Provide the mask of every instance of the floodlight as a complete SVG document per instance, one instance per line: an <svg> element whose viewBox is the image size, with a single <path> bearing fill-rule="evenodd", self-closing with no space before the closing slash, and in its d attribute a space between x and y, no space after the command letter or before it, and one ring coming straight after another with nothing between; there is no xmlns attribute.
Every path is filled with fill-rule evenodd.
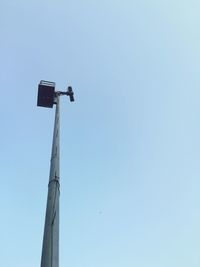
<svg viewBox="0 0 200 267"><path fill-rule="evenodd" d="M55 84L56 83L47 81L41 80L38 86L38 91L37 106L47 107L48 108L52 108L54 103L55 93Z"/></svg>

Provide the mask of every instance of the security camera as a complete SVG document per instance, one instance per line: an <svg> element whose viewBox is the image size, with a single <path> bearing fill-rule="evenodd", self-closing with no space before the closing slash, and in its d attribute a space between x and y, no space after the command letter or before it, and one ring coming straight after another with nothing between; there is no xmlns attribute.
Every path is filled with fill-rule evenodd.
<svg viewBox="0 0 200 267"><path fill-rule="evenodd" d="M73 102L74 102L74 94L71 86L69 86L66 94L70 97L70 101Z"/></svg>

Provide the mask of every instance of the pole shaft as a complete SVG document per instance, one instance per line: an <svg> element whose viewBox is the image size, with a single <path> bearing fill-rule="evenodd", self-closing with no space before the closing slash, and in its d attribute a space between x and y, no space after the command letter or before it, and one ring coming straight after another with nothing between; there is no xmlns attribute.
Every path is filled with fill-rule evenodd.
<svg viewBox="0 0 200 267"><path fill-rule="evenodd" d="M60 188L59 177L60 173L59 168L59 159L60 149L59 145L60 133L60 115L59 98L59 94L56 97L56 108L55 115L54 128L52 148L51 157L50 170L48 190L47 202L45 222L42 252L41 263L41 267L59 267L59 202Z"/></svg>

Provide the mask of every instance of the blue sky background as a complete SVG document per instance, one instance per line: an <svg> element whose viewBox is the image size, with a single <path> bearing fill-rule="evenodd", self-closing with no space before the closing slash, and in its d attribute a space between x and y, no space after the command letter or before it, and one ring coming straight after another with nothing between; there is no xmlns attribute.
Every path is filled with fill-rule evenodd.
<svg viewBox="0 0 200 267"><path fill-rule="evenodd" d="M36 107L37 85L41 79L55 81L59 90L64 90L69 85L73 86L77 102L71 103L64 97L61 102L61 211L60 266L81 267L193 267L200 266L200 178L200 140L199 106L200 32L199 1L191 0L143 0L122 0L81 1L71 0L27 1L23 0L9 1L1 0L0 5L0 61L1 103L0 107L1 125L0 137L1 143L1 183L0 206L1 210L0 235L1 266L35 267L40 265L41 252L53 125L54 110Z"/></svg>

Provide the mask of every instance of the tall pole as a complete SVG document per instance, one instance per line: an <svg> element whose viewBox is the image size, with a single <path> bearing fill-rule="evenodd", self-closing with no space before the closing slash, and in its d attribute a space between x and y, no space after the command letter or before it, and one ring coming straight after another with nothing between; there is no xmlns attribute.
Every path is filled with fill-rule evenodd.
<svg viewBox="0 0 200 267"><path fill-rule="evenodd" d="M47 81L41 81L38 87L38 94L37 105L44 107L52 108L54 104L56 105L54 126L52 147L49 178L48 191L47 201L45 222L42 248L41 267L59 267L59 207L60 185L60 168L59 164L60 150L60 96L65 95L69 96L71 102L75 101L74 100L74 94L72 89L69 85L67 92L63 92L59 91L55 92L55 83Z"/></svg>
<svg viewBox="0 0 200 267"><path fill-rule="evenodd" d="M59 167L59 156L60 148L59 150L60 126L60 116L59 97L58 93L55 100L56 106L54 128L52 148L51 157L50 170L49 179L48 192L46 212L45 225L44 230L43 243L41 263L41 267L59 267L59 197L60 193L59 172L60 174Z"/></svg>

